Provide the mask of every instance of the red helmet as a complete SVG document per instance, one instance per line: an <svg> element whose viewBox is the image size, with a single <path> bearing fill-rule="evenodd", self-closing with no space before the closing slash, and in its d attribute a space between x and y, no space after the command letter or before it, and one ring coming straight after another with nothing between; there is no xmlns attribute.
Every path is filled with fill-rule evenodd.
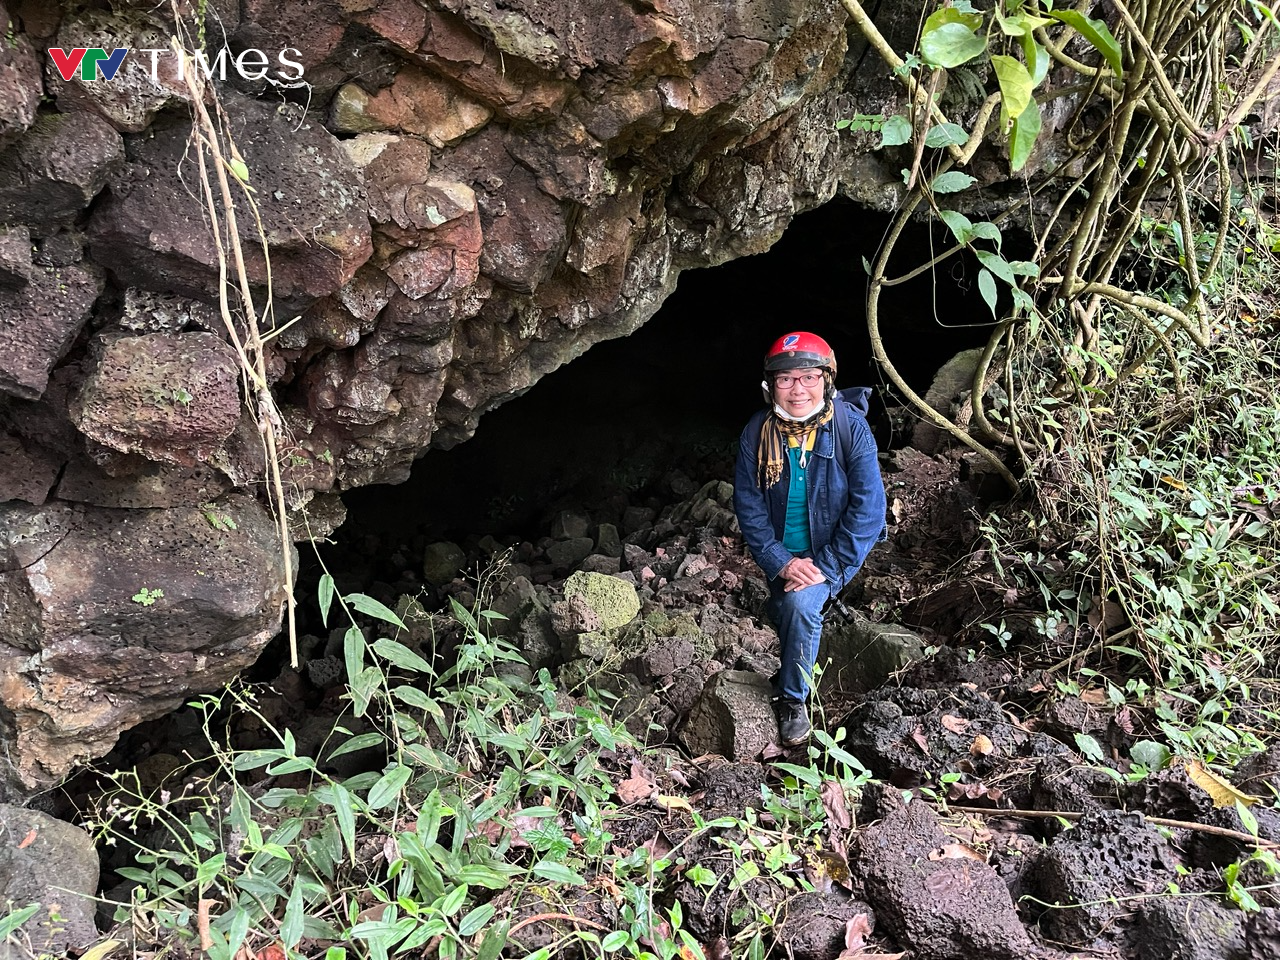
<svg viewBox="0 0 1280 960"><path fill-rule="evenodd" d="M782 336L771 346L764 359L764 369L766 373L779 370L812 367L829 370L833 377L836 372L836 359L830 345L822 338L810 332L797 331Z"/></svg>

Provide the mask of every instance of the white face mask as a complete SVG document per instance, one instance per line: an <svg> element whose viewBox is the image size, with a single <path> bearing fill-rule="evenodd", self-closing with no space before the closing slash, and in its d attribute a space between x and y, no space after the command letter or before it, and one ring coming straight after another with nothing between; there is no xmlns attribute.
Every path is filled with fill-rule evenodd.
<svg viewBox="0 0 1280 960"><path fill-rule="evenodd" d="M780 405L775 403L773 408L775 413L782 419L793 422L804 422L812 419L820 415L826 407L826 398L824 397L814 411L803 417L797 417L790 414Z"/></svg>

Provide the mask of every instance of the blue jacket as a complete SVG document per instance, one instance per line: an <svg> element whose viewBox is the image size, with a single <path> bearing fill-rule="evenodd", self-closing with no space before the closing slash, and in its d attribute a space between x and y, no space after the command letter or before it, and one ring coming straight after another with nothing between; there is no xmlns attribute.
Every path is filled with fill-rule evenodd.
<svg viewBox="0 0 1280 960"><path fill-rule="evenodd" d="M874 545L886 536L886 500L874 439L865 418L842 399L837 398L849 420L851 439L844 464L837 462L835 429L840 410L818 431L807 472L807 489L812 550L815 563L829 581L833 595L848 584ZM758 487L758 445L762 424L770 411L765 408L752 417L741 436L735 474L734 503L739 525L751 554L770 580L776 578L793 555L782 544L791 464L785 460L781 480L766 491Z"/></svg>

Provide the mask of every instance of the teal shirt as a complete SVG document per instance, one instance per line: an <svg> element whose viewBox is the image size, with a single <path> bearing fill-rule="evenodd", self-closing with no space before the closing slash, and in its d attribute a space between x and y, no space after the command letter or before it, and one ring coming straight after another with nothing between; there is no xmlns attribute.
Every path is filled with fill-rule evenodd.
<svg viewBox="0 0 1280 960"><path fill-rule="evenodd" d="M790 447L788 451L790 471L790 477L783 540L783 547L795 556L810 551L812 546L807 496L806 470L798 465L802 450L798 447Z"/></svg>

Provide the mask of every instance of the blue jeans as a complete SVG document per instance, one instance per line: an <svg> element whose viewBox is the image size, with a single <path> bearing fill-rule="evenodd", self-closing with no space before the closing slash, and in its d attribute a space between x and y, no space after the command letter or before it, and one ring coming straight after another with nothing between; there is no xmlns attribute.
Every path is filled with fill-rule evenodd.
<svg viewBox="0 0 1280 960"><path fill-rule="evenodd" d="M774 684L775 693L781 698L800 701L806 700L822 633L822 611L831 594L830 583L825 582L789 592L783 590L785 582L781 577L769 581L770 595L766 610L780 637L781 668Z"/></svg>

